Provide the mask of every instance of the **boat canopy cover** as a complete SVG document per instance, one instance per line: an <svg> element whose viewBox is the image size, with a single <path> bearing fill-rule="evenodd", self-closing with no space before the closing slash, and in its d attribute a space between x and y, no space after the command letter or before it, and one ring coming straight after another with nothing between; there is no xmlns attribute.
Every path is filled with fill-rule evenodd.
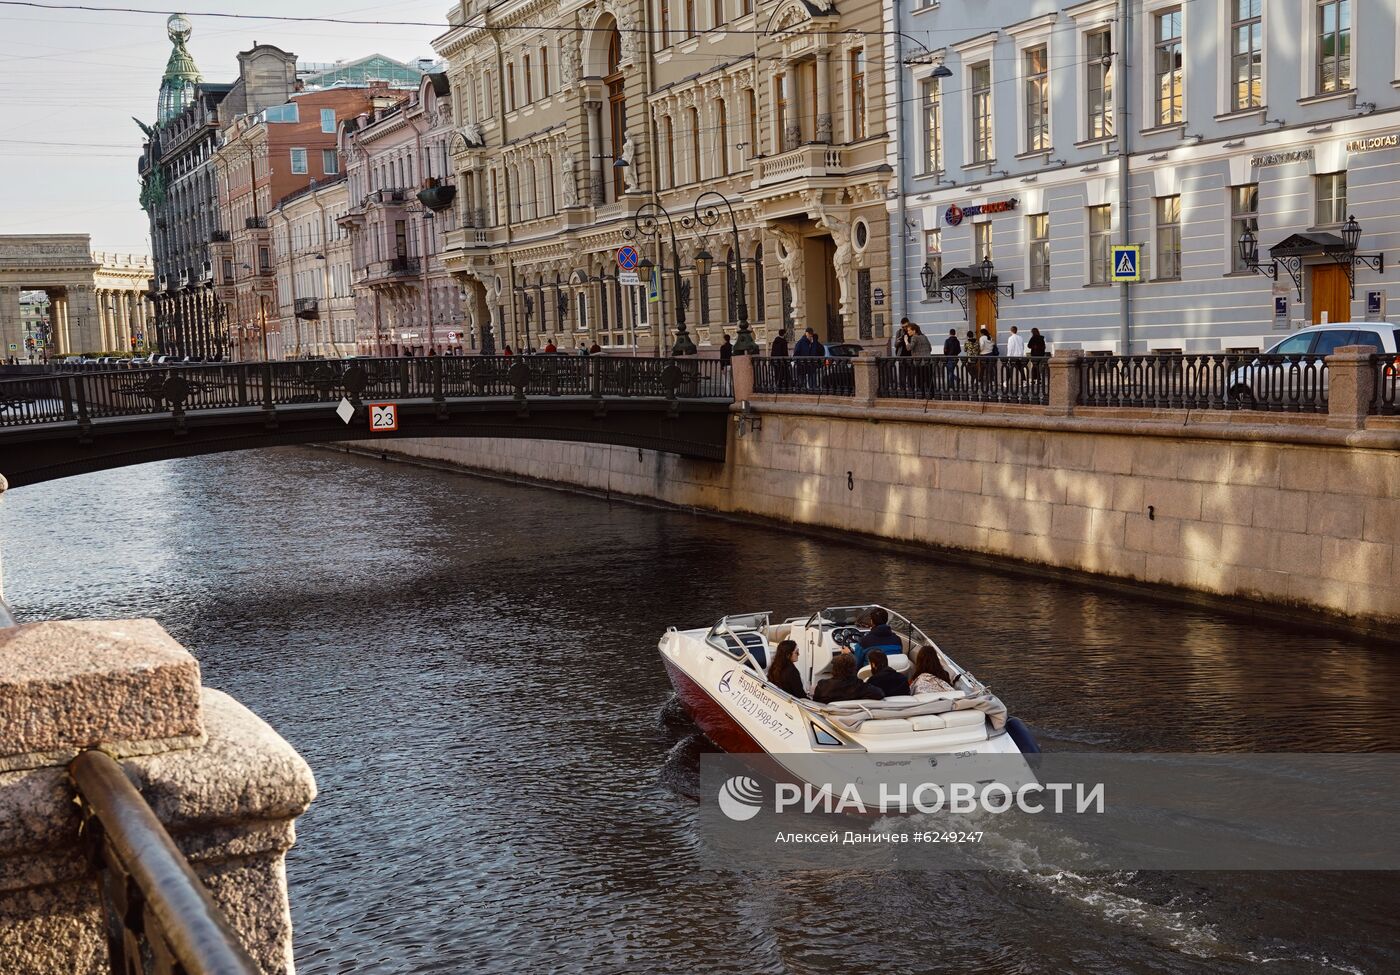
<svg viewBox="0 0 1400 975"><path fill-rule="evenodd" d="M949 711L975 709L983 711L992 722L993 727L999 730L1005 726L1008 710L997 697L984 690L956 698L933 694L883 700L845 701L823 704L801 699L797 704L824 715L842 728L855 731L867 720L912 717L920 715L945 713Z"/></svg>

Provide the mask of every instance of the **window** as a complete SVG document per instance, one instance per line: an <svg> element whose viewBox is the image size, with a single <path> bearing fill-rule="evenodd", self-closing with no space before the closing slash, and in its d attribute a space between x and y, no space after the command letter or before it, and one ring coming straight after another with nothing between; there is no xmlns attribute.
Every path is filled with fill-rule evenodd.
<svg viewBox="0 0 1400 975"><path fill-rule="evenodd" d="M693 108L689 110L690 140L691 146L691 159L692 165L691 178L692 182L699 182L701 178L700 151L700 129L698 111Z"/></svg>
<svg viewBox="0 0 1400 975"><path fill-rule="evenodd" d="M970 77L972 128L972 160L974 164L992 161L994 157L992 149L991 86L991 69L989 60L971 66Z"/></svg>
<svg viewBox="0 0 1400 975"><path fill-rule="evenodd" d="M716 144L719 150L719 175L725 176L729 175L729 159L730 147L727 126L727 111L723 99L717 101L716 106L717 131L718 137Z"/></svg>
<svg viewBox="0 0 1400 975"><path fill-rule="evenodd" d="M939 282L943 272L941 233L941 229L933 229L924 231L924 241L925 263L933 272L929 287L926 290L926 298L930 300L936 299L938 295Z"/></svg>
<svg viewBox="0 0 1400 975"><path fill-rule="evenodd" d="M1049 218L1047 213L1029 215L1027 229L1029 244L1029 286L1033 289L1049 289L1050 283Z"/></svg>
<svg viewBox="0 0 1400 975"><path fill-rule="evenodd" d="M1315 178L1316 206L1316 218L1315 222L1317 226L1340 225L1346 220L1346 172L1319 174Z"/></svg>
<svg viewBox="0 0 1400 975"><path fill-rule="evenodd" d="M712 0L712 26L719 26L725 22L724 4L724 0Z"/></svg>
<svg viewBox="0 0 1400 975"><path fill-rule="evenodd" d="M661 47L669 46L670 42L670 19L669 0L659 0L659 42Z"/></svg>
<svg viewBox="0 0 1400 975"><path fill-rule="evenodd" d="M541 80L541 97L547 97L550 93L550 82L546 47L542 46L539 50L539 68Z"/></svg>
<svg viewBox="0 0 1400 975"><path fill-rule="evenodd" d="M775 114L777 148L778 152L786 151L789 147L789 142L787 130L788 84L787 74L778 74L774 79L774 92Z"/></svg>
<svg viewBox="0 0 1400 975"><path fill-rule="evenodd" d="M1183 100L1181 10L1178 6L1154 16L1154 54L1155 104L1154 125L1169 125L1184 121Z"/></svg>
<svg viewBox="0 0 1400 975"><path fill-rule="evenodd" d="M684 38L691 38L695 36L696 32L696 0L682 0L684 7Z"/></svg>
<svg viewBox="0 0 1400 975"><path fill-rule="evenodd" d="M1113 110L1113 62L1111 29L1105 28L1086 34L1086 139L1094 140L1112 137L1114 133Z"/></svg>
<svg viewBox="0 0 1400 975"><path fill-rule="evenodd" d="M672 119L668 115L664 120L664 126L666 146L665 155L666 168L665 172L666 178L665 185L669 188L675 186L675 143Z"/></svg>
<svg viewBox="0 0 1400 975"><path fill-rule="evenodd" d="M322 149L322 166L324 175L333 175L339 173L338 155L338 151L334 149Z"/></svg>
<svg viewBox="0 0 1400 975"><path fill-rule="evenodd" d="M523 75L523 104L529 105L533 101L531 59L529 54L525 54L522 59Z"/></svg>
<svg viewBox="0 0 1400 975"><path fill-rule="evenodd" d="M1108 283L1110 276L1111 250L1110 246L1111 224L1111 205L1100 205L1088 208L1088 245L1089 283L1094 284Z"/></svg>
<svg viewBox="0 0 1400 975"><path fill-rule="evenodd" d="M291 102L284 105L272 107L265 110L264 116L268 123L294 123L299 122L299 108L297 103Z"/></svg>
<svg viewBox="0 0 1400 975"><path fill-rule="evenodd" d="M753 0L740 0L740 14L741 16L753 13Z"/></svg>
<svg viewBox="0 0 1400 975"><path fill-rule="evenodd" d="M1237 111L1262 107L1262 0L1232 0L1233 14L1231 29L1231 109Z"/></svg>
<svg viewBox="0 0 1400 975"><path fill-rule="evenodd" d="M746 89L746 100L749 129L749 136L747 146L747 157L751 158L760 152L758 141L758 122L756 96L754 89Z"/></svg>
<svg viewBox="0 0 1400 975"><path fill-rule="evenodd" d="M308 171L307 150L304 148L291 148L290 155L291 172L294 174L306 174Z"/></svg>
<svg viewBox="0 0 1400 975"><path fill-rule="evenodd" d="M266 274L270 271L271 265L270 248L261 244L258 248L258 261L260 273Z"/></svg>
<svg viewBox="0 0 1400 975"><path fill-rule="evenodd" d="M979 263L983 260L992 256L992 225L990 221L984 221L973 225L973 248L972 259L973 263Z"/></svg>
<svg viewBox="0 0 1400 975"><path fill-rule="evenodd" d="M1025 95L1025 151L1030 152L1042 151L1050 149L1049 124L1049 82L1046 44L1024 50L1023 56Z"/></svg>
<svg viewBox="0 0 1400 975"><path fill-rule="evenodd" d="M940 83L938 79L927 79L922 84L921 100L923 107L923 147L922 172L926 174L935 174L943 172L943 164L941 140L941 98Z"/></svg>
<svg viewBox="0 0 1400 975"><path fill-rule="evenodd" d="M483 95L483 117L488 119L493 117L494 95L494 90L492 72L488 69L483 74L482 97Z"/></svg>
<svg viewBox="0 0 1400 975"><path fill-rule="evenodd" d="M1232 257L1232 270L1238 272L1248 270L1241 257L1237 243L1244 230L1257 231L1258 195L1258 183L1252 183L1230 187L1231 227L1230 239L1227 243Z"/></svg>
<svg viewBox="0 0 1400 975"><path fill-rule="evenodd" d="M765 321L765 307L764 300L765 294L764 271L764 255L763 248L761 244L755 246L753 279L754 285L754 299L753 303L755 321Z"/></svg>
<svg viewBox="0 0 1400 975"><path fill-rule="evenodd" d="M1351 86L1350 31L1351 27L1350 0L1322 0L1317 4L1318 44L1318 59L1317 90L1319 94L1349 90Z"/></svg>
<svg viewBox="0 0 1400 975"><path fill-rule="evenodd" d="M334 108L322 108L320 111L320 125L322 133L334 133L336 130L336 113Z"/></svg>
<svg viewBox="0 0 1400 975"><path fill-rule="evenodd" d="M1181 236L1180 213L1181 202L1179 194L1155 198L1157 279L1179 279L1181 275Z"/></svg>
<svg viewBox="0 0 1400 975"><path fill-rule="evenodd" d="M581 332L585 332L589 330L588 309L588 300L586 291L577 293L577 330Z"/></svg>
<svg viewBox="0 0 1400 975"><path fill-rule="evenodd" d="M860 141L866 138L866 126L865 63L863 49L856 49L850 53L850 85L851 141Z"/></svg>

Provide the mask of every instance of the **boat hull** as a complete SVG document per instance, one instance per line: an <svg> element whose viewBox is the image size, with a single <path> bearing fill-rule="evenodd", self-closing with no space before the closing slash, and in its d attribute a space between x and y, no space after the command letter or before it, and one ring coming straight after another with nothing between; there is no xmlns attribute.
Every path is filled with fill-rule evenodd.
<svg viewBox="0 0 1400 975"><path fill-rule="evenodd" d="M683 707L707 738L724 751L742 753L758 753L766 751L709 693L672 661L663 655L662 659L669 678Z"/></svg>

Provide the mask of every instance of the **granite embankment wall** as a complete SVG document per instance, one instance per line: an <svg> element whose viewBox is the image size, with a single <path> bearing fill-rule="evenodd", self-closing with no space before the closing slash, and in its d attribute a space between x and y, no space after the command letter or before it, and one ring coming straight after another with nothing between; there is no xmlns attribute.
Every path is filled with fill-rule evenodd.
<svg viewBox="0 0 1400 975"><path fill-rule="evenodd" d="M748 397L760 429L732 423L726 463L691 461L630 448L551 442L434 439L374 443L377 452L719 512L847 531L1203 592L1310 609L1373 624L1400 621L1400 425L1392 418L1368 418L1339 429L1335 417L1174 411L1120 411L898 402L869 396L867 379L852 397Z"/></svg>

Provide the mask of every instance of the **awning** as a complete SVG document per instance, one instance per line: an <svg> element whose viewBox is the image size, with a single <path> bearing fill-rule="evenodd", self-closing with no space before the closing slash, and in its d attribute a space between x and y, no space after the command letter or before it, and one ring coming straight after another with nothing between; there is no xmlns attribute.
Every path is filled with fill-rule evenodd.
<svg viewBox="0 0 1400 975"><path fill-rule="evenodd" d="M1268 249L1271 259L1286 257L1330 256L1333 254L1346 253L1348 249L1340 236L1323 232L1294 233Z"/></svg>
<svg viewBox="0 0 1400 975"><path fill-rule="evenodd" d="M998 280L997 275L993 274L984 283L980 267L974 266L952 268L941 277L938 283L939 288L947 288L960 286L973 290L984 289L990 289L996 286Z"/></svg>

